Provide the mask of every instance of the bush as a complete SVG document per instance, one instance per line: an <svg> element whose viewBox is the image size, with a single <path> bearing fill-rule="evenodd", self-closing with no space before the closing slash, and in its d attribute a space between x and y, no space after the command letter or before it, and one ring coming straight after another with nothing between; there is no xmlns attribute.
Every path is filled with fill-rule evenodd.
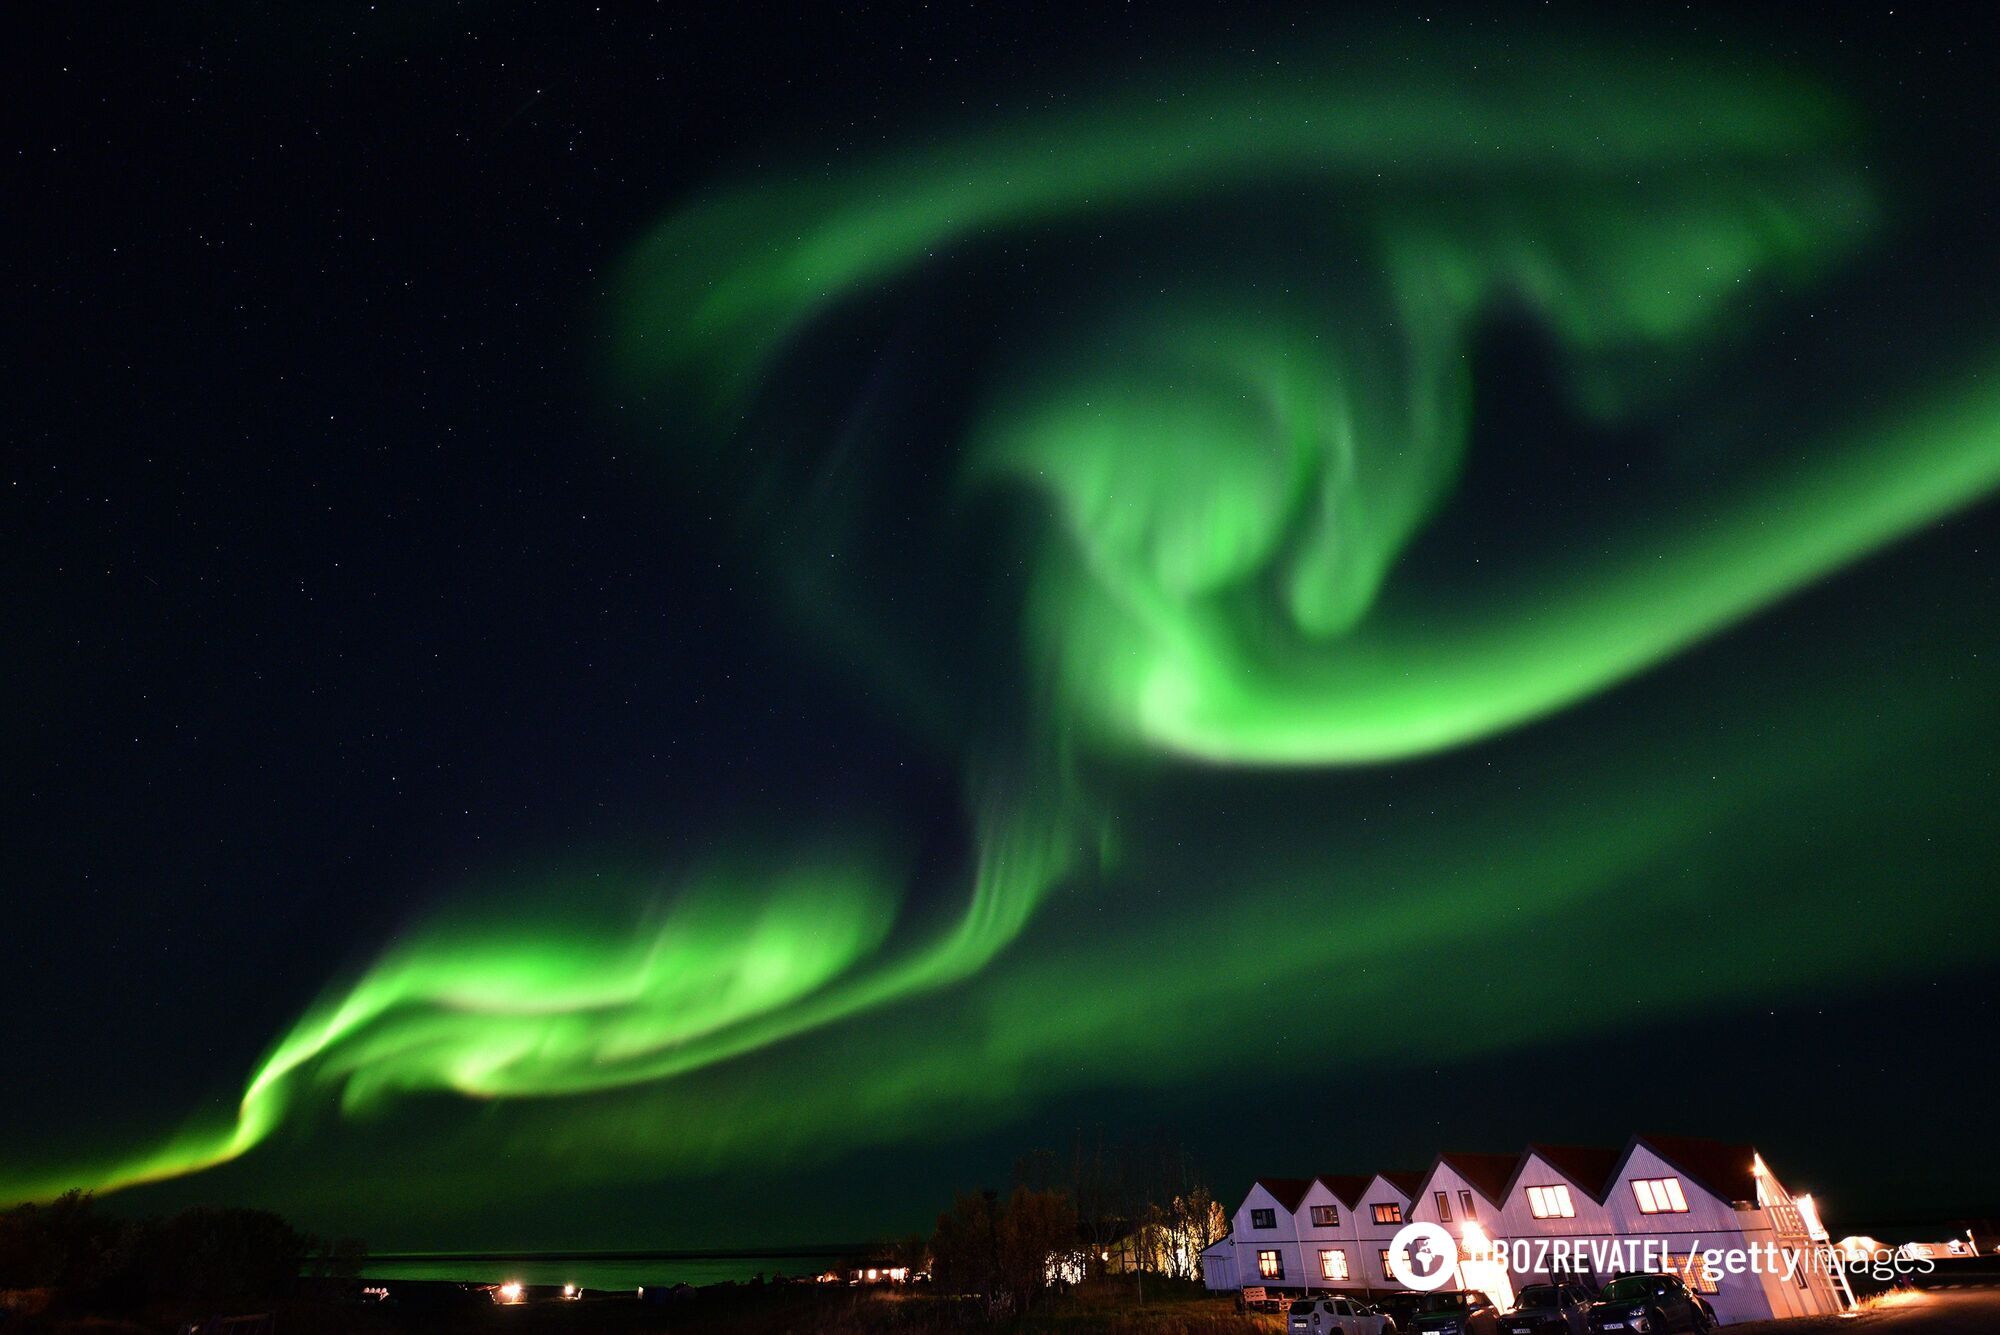
<svg viewBox="0 0 2000 1335"><path fill-rule="evenodd" d="M266 1303L293 1294L309 1258L315 1275L345 1278L358 1272L366 1250L353 1239L327 1244L300 1233L275 1213L251 1209L198 1206L163 1219L121 1220L99 1214L91 1195L74 1191L46 1204L22 1204L0 1213L0 1289L49 1289L74 1305L124 1307L165 1300L205 1304Z"/></svg>

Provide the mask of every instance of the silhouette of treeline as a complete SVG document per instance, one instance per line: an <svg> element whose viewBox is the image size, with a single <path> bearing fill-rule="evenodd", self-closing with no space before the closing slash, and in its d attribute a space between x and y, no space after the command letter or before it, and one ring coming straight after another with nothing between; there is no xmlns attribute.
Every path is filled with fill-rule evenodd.
<svg viewBox="0 0 2000 1335"><path fill-rule="evenodd" d="M365 1247L357 1239L324 1240L299 1231L273 1212L244 1208L194 1207L166 1217L125 1219L100 1212L90 1194L74 1191L46 1204L19 1204L0 1213L0 1291L38 1294L37 1306L96 1311L134 1309L158 1303L237 1305L266 1303L290 1297L312 1282L353 1279L366 1259Z"/></svg>
<svg viewBox="0 0 2000 1335"><path fill-rule="evenodd" d="M1079 1133L1068 1154L1036 1149L1016 1160L1011 1193L988 1189L957 1192L951 1207L940 1214L928 1240L918 1236L880 1250L880 1263L929 1269L942 1293L980 1296L989 1312L1028 1313L1054 1293L1112 1275L1130 1276L1135 1297L1142 1301L1147 1274L1184 1282L1200 1279L1200 1251L1227 1231L1227 1218L1180 1145L1166 1138L1130 1143L1108 1140L1101 1131L1092 1137Z"/></svg>

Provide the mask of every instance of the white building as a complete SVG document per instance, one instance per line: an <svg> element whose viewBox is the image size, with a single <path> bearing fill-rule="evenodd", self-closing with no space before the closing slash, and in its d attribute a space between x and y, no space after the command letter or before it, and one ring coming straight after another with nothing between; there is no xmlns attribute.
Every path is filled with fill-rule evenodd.
<svg viewBox="0 0 2000 1335"><path fill-rule="evenodd" d="M1387 1251L1391 1240L1409 1218L1412 1195L1422 1173L1384 1173L1371 1176L1322 1176L1310 1179L1268 1178L1257 1180L1232 1218L1231 1236L1204 1253L1205 1257L1228 1250L1231 1260L1214 1273L1229 1276L1231 1283L1210 1282L1211 1288L1235 1288L1259 1284L1280 1290L1365 1289L1386 1279Z"/></svg>
<svg viewBox="0 0 2000 1335"><path fill-rule="evenodd" d="M1621 1273L1660 1268L1680 1275L1726 1322L1840 1312L1852 1303L1841 1280L1828 1274L1832 1255L1788 1192L1752 1147L1681 1137L1635 1136L1622 1149L1534 1144L1517 1155L1442 1153L1424 1173L1258 1179L1233 1215L1231 1235L1204 1251L1204 1272L1210 1289L1239 1289L1252 1284L1291 1293L1330 1290L1379 1295L1401 1289L1387 1267L1391 1240L1407 1221L1435 1223L1460 1238L1460 1267L1468 1286L1508 1290L1491 1296L1509 1302L1512 1290L1541 1279L1576 1279L1594 1288Z"/></svg>

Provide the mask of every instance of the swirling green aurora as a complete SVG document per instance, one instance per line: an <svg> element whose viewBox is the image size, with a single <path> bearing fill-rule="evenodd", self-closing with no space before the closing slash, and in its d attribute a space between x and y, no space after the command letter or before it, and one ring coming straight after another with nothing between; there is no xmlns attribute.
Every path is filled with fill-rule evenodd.
<svg viewBox="0 0 2000 1335"><path fill-rule="evenodd" d="M427 918L283 1033L228 1114L148 1149L84 1164L0 1163L0 1196L112 1188L194 1172L243 1155L310 1108L359 1113L440 1092L514 1110L492 1137L585 1171L706 1169L1002 1120L1071 1089L1167 1085L1244 1062L1235 1028L1272 976L1336 952L1369 970L1320 979L1297 1004L1342 1007L1350 1022L1299 1051L1329 1065L1395 1060L1389 1016L1440 1016L1437 1043L1475 1053L1822 984L1867 961L1872 974L1978 955L1994 924L1963 818L1992 740L1979 680L1962 672L1990 629L1879 608L1901 650L1888 668L1845 631L1726 672L1702 647L1752 630L2000 486L2000 359L1978 342L1827 399L1754 382L1754 351L1782 345L1813 293L1860 273L1896 234L1867 153L1878 126L1798 75L1602 51L1479 67L1352 60L1278 78L1208 74L946 134L918 129L871 159L748 174L686 203L635 246L617 290L615 383L671 422L679 475L737 476L762 459L876 428L869 412L816 417L794 386L829 345L848 357L876 318L914 302L981 326L978 361L936 440L877 439L865 457L937 470L938 541L991 542L967 515L1005 513L1025 588L986 614L1007 631L1003 725L937 681L969 812L962 887L930 885L896 840L835 829L690 861L670 877L558 875ZM1478 361L1495 322L1548 340L1571 418L1604 450L1586 469L1617 473L1640 451L1659 485L1600 509L1525 506L1502 516L1463 563L1429 550L1467 505L1466 474L1538 445L1483 432ZM1545 975L1439 987L1440 951L1527 949L1557 916L1578 946L1569 981L1591 986L1603 951L1662 922L1706 925L1702 966L1633 977L1593 1010L1528 1006ZM772 530L868 546L840 488L798 486ZM1844 915L1901 864L1928 890L1905 915L1866 928ZM1641 719L1589 713L1602 694L1650 690L1679 674ZM1478 779L1425 766L1479 747L1491 762ZM1352 781L1366 770L1402 786L1402 805ZM898 1043L871 1043L868 1017L894 1016ZM1161 908L1159 886L1200 886Z"/></svg>

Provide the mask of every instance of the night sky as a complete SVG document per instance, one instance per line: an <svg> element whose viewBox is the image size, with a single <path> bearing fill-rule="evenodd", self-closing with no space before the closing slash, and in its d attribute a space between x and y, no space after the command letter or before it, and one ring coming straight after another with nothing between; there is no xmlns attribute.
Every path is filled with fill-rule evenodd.
<svg viewBox="0 0 2000 1335"><path fill-rule="evenodd" d="M1292 14L1281 8L530 6L526 4L39 12L6 57L15 95L5 287L14 371L4 459L0 841L0 1199L97 1187L118 1210L253 1203L384 1248L703 1247L862 1239L922 1228L956 1187L1003 1184L1017 1154L1087 1137L1181 1140L1230 1204L1251 1175L1422 1168L1435 1152L1673 1132L1752 1141L1830 1223L1994 1208L1995 755L2000 755L2000 199L1991 39L1946 10L1674 11L1607 27L1587 7Z"/></svg>

